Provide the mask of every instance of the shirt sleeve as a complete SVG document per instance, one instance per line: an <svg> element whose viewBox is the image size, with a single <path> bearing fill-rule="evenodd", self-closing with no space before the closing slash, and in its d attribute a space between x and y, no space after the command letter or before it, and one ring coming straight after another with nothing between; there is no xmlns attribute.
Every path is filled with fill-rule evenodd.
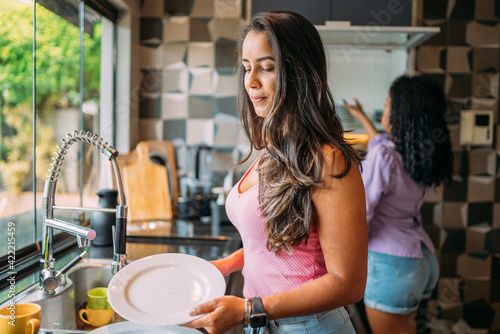
<svg viewBox="0 0 500 334"><path fill-rule="evenodd" d="M382 135L378 135L369 142L368 152L363 163L362 177L365 188L366 200L367 222L369 226L372 219L376 208L379 204L382 198L390 189L390 181L391 167L394 163L394 158L390 148L383 144L389 140Z"/></svg>

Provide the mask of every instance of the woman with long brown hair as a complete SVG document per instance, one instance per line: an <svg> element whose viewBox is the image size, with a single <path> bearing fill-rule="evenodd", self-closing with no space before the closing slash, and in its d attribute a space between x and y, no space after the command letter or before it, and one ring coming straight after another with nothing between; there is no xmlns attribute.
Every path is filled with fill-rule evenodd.
<svg viewBox="0 0 500 334"><path fill-rule="evenodd" d="M224 275L241 270L244 277L243 299L232 296L224 296L193 308L191 315L204 315L185 326L194 328L203 328L210 333L222 333L242 323L247 331L282 333L284 329L318 333L356 333L344 307L361 299L365 288L367 264L367 234L364 190L359 169L360 157L343 138L343 130L335 109L333 99L327 84L327 62L322 41L315 27L301 15L291 12L277 11L257 14L242 31L238 48L240 59L240 88L238 104L243 128L253 147L262 152L251 167L228 195L226 209L229 218L239 231L242 238L243 248L227 257L213 262Z"/></svg>

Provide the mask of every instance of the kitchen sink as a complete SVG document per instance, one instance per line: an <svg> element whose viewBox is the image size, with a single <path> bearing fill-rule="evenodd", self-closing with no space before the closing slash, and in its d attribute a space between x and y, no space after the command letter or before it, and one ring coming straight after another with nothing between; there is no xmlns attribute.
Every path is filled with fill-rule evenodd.
<svg viewBox="0 0 500 334"><path fill-rule="evenodd" d="M113 276L111 269L112 259L99 257L109 257L97 247L89 247L90 258L85 258L71 268L66 274L66 284L57 287L54 294L49 296L40 290L38 283L17 294L15 298L15 303L36 303L42 307L42 315L39 334L64 333L69 334L88 333L95 328L84 323L78 316L78 311L85 306L88 290L97 287L107 287ZM189 254L203 258L209 261L226 256L240 247L240 240L239 235L227 233L228 236L213 237L201 234L195 237L186 232L183 236L146 236L136 235L128 236L126 241L145 249L150 245L168 245L168 252ZM116 313L112 323L126 321ZM0 308L7 305L8 301L0 303ZM72 258L76 253L67 257Z"/></svg>
<svg viewBox="0 0 500 334"><path fill-rule="evenodd" d="M107 287L113 276L111 272L111 264L112 260L108 259L91 259L84 262L82 261L79 266L76 266L66 275L73 283L74 310L73 315L75 319L74 325L76 329L91 330L94 328L84 323L78 316L78 312L81 308L85 308L87 297L87 291L96 287ZM117 322L126 321L116 313L112 323ZM65 329L70 327L61 327ZM72 316L69 313L68 316Z"/></svg>
<svg viewBox="0 0 500 334"><path fill-rule="evenodd" d="M50 296L44 295L39 289L37 284L36 284L16 297L16 303L23 303L27 302L39 304L42 308L42 313L40 334L59 333L87 333L95 328L86 324L79 318L78 313L81 307L85 307L87 290L96 287L107 287L113 276L111 272L111 259L84 259L67 272L66 277L66 285L59 286L56 290L54 295ZM116 313L113 322L126 321Z"/></svg>

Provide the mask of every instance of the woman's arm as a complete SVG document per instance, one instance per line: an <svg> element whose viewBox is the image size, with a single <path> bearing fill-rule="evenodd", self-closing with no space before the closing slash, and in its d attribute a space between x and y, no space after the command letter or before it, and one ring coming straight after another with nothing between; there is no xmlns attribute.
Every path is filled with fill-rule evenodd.
<svg viewBox="0 0 500 334"><path fill-rule="evenodd" d="M356 98L354 98L355 104L356 105L349 105L344 99L344 105L349 112L361 122L363 127L368 135L370 139L374 138L379 132L375 127L372 121L368 118L359 102Z"/></svg>
<svg viewBox="0 0 500 334"><path fill-rule="evenodd" d="M365 209L365 197L363 185L359 171L354 161L348 174L340 180L331 176L337 174L345 167L345 159L339 149L333 151L329 149L326 153L323 175L324 188L318 188L313 193L313 202L317 214L316 219L319 236L328 273L320 278L295 289L263 298L263 304L270 320L287 317L307 315L325 311L357 302L362 298L365 287L367 271L367 231ZM186 327L196 328L203 327L210 333L222 333L238 325L244 319L244 299L231 296L223 296L193 308L191 315L206 314L190 323Z"/></svg>
<svg viewBox="0 0 500 334"><path fill-rule="evenodd" d="M365 288L367 272L367 232L364 188L359 170L353 161L348 175L340 179L332 178L331 174L339 174L345 167L345 159L340 150L336 149L333 153L325 151L325 160L323 172L323 178L324 188L317 188L313 193L313 203L317 214L316 219L318 232L327 270L327 274L316 280L290 291L263 298L264 307L270 319L306 315L320 312L351 304L358 301L362 298Z"/></svg>
<svg viewBox="0 0 500 334"><path fill-rule="evenodd" d="M228 256L222 259L214 260L210 262L216 266L223 275L223 276L227 276L232 273L237 271L242 270L244 262L244 252L243 247Z"/></svg>

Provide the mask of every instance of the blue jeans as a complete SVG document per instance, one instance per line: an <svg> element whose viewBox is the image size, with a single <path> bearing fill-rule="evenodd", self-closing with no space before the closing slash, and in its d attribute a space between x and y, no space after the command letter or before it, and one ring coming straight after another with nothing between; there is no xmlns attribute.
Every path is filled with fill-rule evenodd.
<svg viewBox="0 0 500 334"><path fill-rule="evenodd" d="M299 317L286 318L269 321L268 326L254 329L249 326L245 328L245 334L250 334L254 333L259 334L302 334L306 333L319 334L356 334L348 313L343 306L336 309L322 313L307 316Z"/></svg>
<svg viewBox="0 0 500 334"><path fill-rule="evenodd" d="M421 300L425 298L429 298L438 281L439 273L439 267L436 255L431 253L426 247L422 245L423 258L408 258L396 256L370 251L368 253L368 274L367 283L364 296L364 302L366 306L388 313L399 314L409 314L416 310Z"/></svg>

